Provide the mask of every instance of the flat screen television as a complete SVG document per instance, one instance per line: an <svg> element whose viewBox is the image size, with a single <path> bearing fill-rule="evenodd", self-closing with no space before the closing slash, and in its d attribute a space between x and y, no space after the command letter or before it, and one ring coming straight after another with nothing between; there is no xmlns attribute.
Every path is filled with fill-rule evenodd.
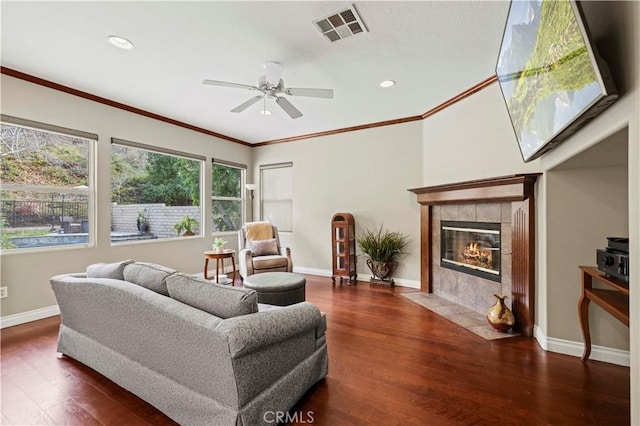
<svg viewBox="0 0 640 426"><path fill-rule="evenodd" d="M564 140L613 103L618 97L608 66L600 57L586 26L580 5L576 1L562 0L535 0L531 1L512 1L510 7L496 67L496 74L524 162L528 162L540 156Z"/></svg>

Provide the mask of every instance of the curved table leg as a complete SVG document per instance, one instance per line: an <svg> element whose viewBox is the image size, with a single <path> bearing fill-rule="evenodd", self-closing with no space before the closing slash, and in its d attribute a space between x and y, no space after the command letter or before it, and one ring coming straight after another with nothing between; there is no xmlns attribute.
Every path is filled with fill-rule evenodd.
<svg viewBox="0 0 640 426"><path fill-rule="evenodd" d="M585 346L583 355L581 360L585 361L589 358L591 350L591 345L588 313L589 309L590 300L583 294L579 301L578 305L579 317L582 330L584 338L584 342Z"/></svg>
<svg viewBox="0 0 640 426"><path fill-rule="evenodd" d="M209 258L207 257L205 257L204 274L204 279L208 279L208 268Z"/></svg>

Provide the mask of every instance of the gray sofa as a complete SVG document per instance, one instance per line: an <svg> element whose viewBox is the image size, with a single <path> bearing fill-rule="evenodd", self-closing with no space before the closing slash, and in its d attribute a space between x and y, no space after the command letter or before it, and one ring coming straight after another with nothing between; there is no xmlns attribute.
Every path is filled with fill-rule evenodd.
<svg viewBox="0 0 640 426"><path fill-rule="evenodd" d="M281 308L269 307L260 312L255 291L216 284L157 265L126 261L110 264L90 265L86 273L59 275L50 280L61 311L62 321L59 332L58 351L87 365L154 406L174 420L184 425L252 425L267 424L274 419L273 413L288 411L310 387L327 375L328 360L325 336L326 321L314 304L305 302Z"/></svg>

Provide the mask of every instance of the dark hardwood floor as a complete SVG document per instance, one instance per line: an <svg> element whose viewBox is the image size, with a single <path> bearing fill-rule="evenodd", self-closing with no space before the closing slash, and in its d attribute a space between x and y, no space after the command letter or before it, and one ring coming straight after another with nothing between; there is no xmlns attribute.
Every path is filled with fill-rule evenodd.
<svg viewBox="0 0 640 426"><path fill-rule="evenodd" d="M629 425L629 369L595 361L583 362L578 358L542 351L535 340L522 337L487 341L399 295L403 292L416 290L372 288L367 284L332 286L329 278L307 276L307 299L327 313L328 325L327 337L330 363L328 377L312 388L288 414L293 423L324 425L391 425L576 424ZM1 330L1 424L6 425L114 425L175 424L153 407L74 360L56 353L56 342L59 316Z"/></svg>

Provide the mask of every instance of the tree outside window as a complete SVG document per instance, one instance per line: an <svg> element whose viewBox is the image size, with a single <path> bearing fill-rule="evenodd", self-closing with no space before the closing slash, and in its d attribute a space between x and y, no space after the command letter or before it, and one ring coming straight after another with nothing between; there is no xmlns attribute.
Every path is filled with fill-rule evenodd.
<svg viewBox="0 0 640 426"><path fill-rule="evenodd" d="M201 189L200 180L203 160L167 151L163 152L150 146L119 141L112 143L111 169L112 181L111 199L112 203L112 242L116 243L135 240L150 240L179 237L176 225L188 218L195 226L191 229L195 235L201 235L199 224L201 220L200 193Z"/></svg>
<svg viewBox="0 0 640 426"><path fill-rule="evenodd" d="M0 177L2 188L0 195L1 215L1 247L3 251L72 245L88 245L90 230L90 184L91 151L97 136L82 132L4 116L1 126ZM14 123L28 123L34 127ZM39 125L48 129L43 130Z"/></svg>
<svg viewBox="0 0 640 426"><path fill-rule="evenodd" d="M245 170L243 167L226 164L222 164L214 161L212 165L212 214L213 232L229 232L236 231L242 227L243 207L243 201L242 192Z"/></svg>

